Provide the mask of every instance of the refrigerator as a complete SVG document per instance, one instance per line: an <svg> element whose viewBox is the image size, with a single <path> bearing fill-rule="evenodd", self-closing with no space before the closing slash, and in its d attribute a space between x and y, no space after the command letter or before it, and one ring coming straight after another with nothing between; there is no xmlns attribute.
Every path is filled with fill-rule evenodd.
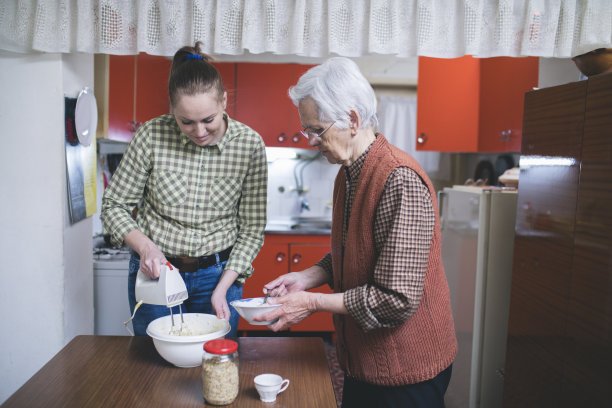
<svg viewBox="0 0 612 408"><path fill-rule="evenodd" d="M502 406L504 371L512 269L517 198L516 189L494 187L454 186L445 188L438 193L442 240L442 257L450 291L451 302L458 344L458 353L453 365L452 376L445 398L446 408L494 408Z"/></svg>

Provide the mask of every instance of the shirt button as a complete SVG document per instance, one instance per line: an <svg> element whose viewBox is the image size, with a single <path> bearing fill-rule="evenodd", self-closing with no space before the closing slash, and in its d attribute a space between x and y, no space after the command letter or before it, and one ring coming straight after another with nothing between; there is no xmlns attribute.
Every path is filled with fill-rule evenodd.
<svg viewBox="0 0 612 408"><path fill-rule="evenodd" d="M199 186L197 187L201 187L204 185L201 183L197 185Z"/></svg>
<svg viewBox="0 0 612 408"><path fill-rule="evenodd" d="M196 204L196 208L200 208L200 205L198 204Z"/></svg>

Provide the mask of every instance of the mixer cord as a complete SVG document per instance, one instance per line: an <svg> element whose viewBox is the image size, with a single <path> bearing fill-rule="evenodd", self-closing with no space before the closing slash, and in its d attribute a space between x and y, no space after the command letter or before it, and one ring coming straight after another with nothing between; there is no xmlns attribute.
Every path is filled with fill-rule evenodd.
<svg viewBox="0 0 612 408"><path fill-rule="evenodd" d="M128 324L132 321L136 313L136 312L143 302L142 300L135 305L133 313L130 318L125 323L124 321L124 325L126 329L130 334L131 336L135 336L134 335L133 331L129 328Z"/></svg>

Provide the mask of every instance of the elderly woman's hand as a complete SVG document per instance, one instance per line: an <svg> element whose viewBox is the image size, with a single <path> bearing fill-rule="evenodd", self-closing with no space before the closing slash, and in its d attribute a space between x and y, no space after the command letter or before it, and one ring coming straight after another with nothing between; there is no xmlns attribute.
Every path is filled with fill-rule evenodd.
<svg viewBox="0 0 612 408"><path fill-rule="evenodd" d="M301 291L308 289L306 286L308 280L305 274L298 272L293 272L279 276L274 280L264 285L264 293L274 297L280 296Z"/></svg>
<svg viewBox="0 0 612 408"><path fill-rule="evenodd" d="M269 329L276 332L287 328L292 325L296 324L317 311L316 304L316 300L320 293L314 293L303 291L288 294L280 297L267 299L269 304L282 304L282 306L272 311L254 318L255 321L261 321L274 320L279 319L274 324L268 325Z"/></svg>

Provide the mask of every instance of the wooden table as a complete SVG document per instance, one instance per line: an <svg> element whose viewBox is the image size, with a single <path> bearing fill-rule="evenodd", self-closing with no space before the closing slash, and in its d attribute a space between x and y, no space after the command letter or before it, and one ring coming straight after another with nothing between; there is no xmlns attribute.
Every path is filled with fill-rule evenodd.
<svg viewBox="0 0 612 408"><path fill-rule="evenodd" d="M150 337L92 336L77 336L4 403L3 408L16 407L199 407L205 406L202 394L201 368L178 368L169 364L158 355ZM229 407L337 407L322 340L318 338L278 337L244 337L238 339L240 360L240 389L238 397ZM253 383L254 376L262 373L275 373L291 381L287 390L279 394L275 403L264 403L260 401Z"/></svg>

